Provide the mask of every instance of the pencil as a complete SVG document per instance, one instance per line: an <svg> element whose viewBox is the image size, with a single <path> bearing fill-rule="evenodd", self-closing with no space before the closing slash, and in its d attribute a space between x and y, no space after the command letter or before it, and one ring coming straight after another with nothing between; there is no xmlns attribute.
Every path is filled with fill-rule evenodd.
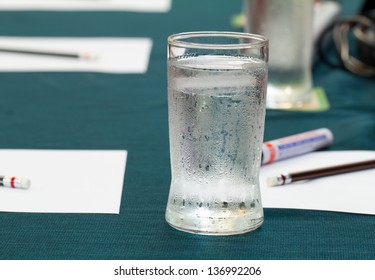
<svg viewBox="0 0 375 280"><path fill-rule="evenodd" d="M0 47L0 52L12 53L30 55L49 56L65 58L79 59L83 59L88 60L94 58L88 53L83 53L63 52L45 51L28 49L10 48L4 48Z"/></svg>
<svg viewBox="0 0 375 280"><path fill-rule="evenodd" d="M375 160L368 160L366 161L356 162L352 163L333 166L315 169L303 171L292 173L287 173L269 177L267 179L267 184L270 186L278 186L287 184L298 181L306 180L328 176L357 171L373 168L375 168Z"/></svg>

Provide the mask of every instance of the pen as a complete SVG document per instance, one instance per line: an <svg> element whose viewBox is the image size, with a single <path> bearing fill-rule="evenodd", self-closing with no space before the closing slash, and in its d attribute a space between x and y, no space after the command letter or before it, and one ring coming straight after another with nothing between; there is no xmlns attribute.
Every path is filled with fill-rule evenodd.
<svg viewBox="0 0 375 280"><path fill-rule="evenodd" d="M317 150L321 149L327 146L332 143L333 139L333 134L329 129L325 128L321 128L319 129L313 130L301 133L270 141L263 143L262 150L262 165L264 165L277 161L288 158L297 156Z"/></svg>
<svg viewBox="0 0 375 280"><path fill-rule="evenodd" d="M14 53L19 54L33 55L48 56L67 58L79 59L88 60L96 58L88 53L79 53L67 52L63 52L45 51L28 49L10 48L4 48L0 47L0 52Z"/></svg>
<svg viewBox="0 0 375 280"><path fill-rule="evenodd" d="M0 186L15 188L18 188L27 189L30 187L31 183L29 179L23 177L7 176L0 176Z"/></svg>
<svg viewBox="0 0 375 280"><path fill-rule="evenodd" d="M287 184L298 181L311 179L340 174L345 173L363 170L373 168L375 168L375 158L374 160L370 160L339 165L303 171L292 173L287 173L269 177L267 179L267 184L270 186L278 186Z"/></svg>

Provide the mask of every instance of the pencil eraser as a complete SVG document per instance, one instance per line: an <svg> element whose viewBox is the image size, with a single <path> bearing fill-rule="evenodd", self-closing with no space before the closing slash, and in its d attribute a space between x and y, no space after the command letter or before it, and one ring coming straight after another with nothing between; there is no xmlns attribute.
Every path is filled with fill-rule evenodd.
<svg viewBox="0 0 375 280"><path fill-rule="evenodd" d="M277 186L278 184L278 180L276 176L271 176L267 178L266 182L268 186Z"/></svg>
<svg viewBox="0 0 375 280"><path fill-rule="evenodd" d="M22 177L17 179L19 180L19 187L21 188L28 189L30 187L31 183L30 179Z"/></svg>
<svg viewBox="0 0 375 280"><path fill-rule="evenodd" d="M88 52L84 52L80 54L80 58L84 60L98 60L99 56L97 54Z"/></svg>

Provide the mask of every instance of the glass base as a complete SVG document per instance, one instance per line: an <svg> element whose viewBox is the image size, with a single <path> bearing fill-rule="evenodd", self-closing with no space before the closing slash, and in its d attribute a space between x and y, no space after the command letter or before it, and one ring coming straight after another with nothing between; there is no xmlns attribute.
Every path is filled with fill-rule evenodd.
<svg viewBox="0 0 375 280"><path fill-rule="evenodd" d="M287 109L298 108L303 107L306 103L310 101L312 97L312 91L311 87L299 87L287 85L282 85L274 86L273 84L269 84L267 89L267 93L266 108L271 109Z"/></svg>
<svg viewBox="0 0 375 280"><path fill-rule="evenodd" d="M249 215L233 217L215 217L217 218L210 217L198 218L193 216L189 217L180 215L172 215L167 210L166 216L166 220L169 225L178 230L190 233L196 234L218 236L232 235L236 235L245 233L253 231L260 227L264 223L263 214L261 217L253 218L249 217Z"/></svg>

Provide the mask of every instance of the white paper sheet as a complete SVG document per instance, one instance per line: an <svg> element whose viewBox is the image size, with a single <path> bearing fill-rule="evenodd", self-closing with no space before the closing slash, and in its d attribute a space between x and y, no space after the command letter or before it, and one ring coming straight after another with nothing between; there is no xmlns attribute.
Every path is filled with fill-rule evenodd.
<svg viewBox="0 0 375 280"><path fill-rule="evenodd" d="M75 213L108 213L115 214L119 213L127 155L127 151L95 150L0 150L0 170L2 175L26 177L32 181L29 189L20 189L5 187L0 187L0 211L21 212Z"/></svg>
<svg viewBox="0 0 375 280"><path fill-rule="evenodd" d="M149 38L107 38L97 37L83 38L61 37L5 37L0 37L0 48L10 48L15 49L51 52L73 53L81 55L90 55L91 59L84 59L37 55L0 52L0 71L39 71L88 72L121 73L145 73L147 70L153 41Z"/></svg>
<svg viewBox="0 0 375 280"><path fill-rule="evenodd" d="M0 0L0 10L63 10L70 11L79 10L83 11L87 10L119 11L151 12L168 12L170 9L172 0Z"/></svg>
<svg viewBox="0 0 375 280"><path fill-rule="evenodd" d="M375 151L333 151L331 152L316 152L278 162L261 167L260 178L261 190L263 206L267 208L293 208L298 209L321 210L375 215L375 169L366 170L315 179L307 181L296 182L288 185L273 187L267 186L266 181L267 177L284 173L289 173L328 166L343 164L366 160L375 159Z"/></svg>

